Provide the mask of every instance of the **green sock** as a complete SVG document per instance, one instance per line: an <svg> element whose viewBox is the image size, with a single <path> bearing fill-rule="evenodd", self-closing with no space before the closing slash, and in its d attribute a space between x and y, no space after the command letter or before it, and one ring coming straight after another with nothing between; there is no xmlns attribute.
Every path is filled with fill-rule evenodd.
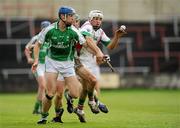
<svg viewBox="0 0 180 128"><path fill-rule="evenodd" d="M49 114L48 112L43 112L45 113L41 113L42 118L46 119Z"/></svg>
<svg viewBox="0 0 180 128"><path fill-rule="evenodd" d="M62 115L62 114L64 110L61 106L60 108L55 108L56 115Z"/></svg>
<svg viewBox="0 0 180 128"><path fill-rule="evenodd" d="M42 111L42 101L39 101L39 109L38 109L41 114Z"/></svg>
<svg viewBox="0 0 180 128"><path fill-rule="evenodd" d="M39 107L43 106L42 105L41 101L37 100L35 103L34 108L35 111L38 111Z"/></svg>
<svg viewBox="0 0 180 128"><path fill-rule="evenodd" d="M93 92L88 92L88 95L89 101L93 101L94 99L94 97Z"/></svg>
<svg viewBox="0 0 180 128"><path fill-rule="evenodd" d="M85 99L79 99L78 104L80 105L84 105Z"/></svg>
<svg viewBox="0 0 180 128"><path fill-rule="evenodd" d="M85 99L79 99L78 104L78 109L83 110L83 106L84 106Z"/></svg>

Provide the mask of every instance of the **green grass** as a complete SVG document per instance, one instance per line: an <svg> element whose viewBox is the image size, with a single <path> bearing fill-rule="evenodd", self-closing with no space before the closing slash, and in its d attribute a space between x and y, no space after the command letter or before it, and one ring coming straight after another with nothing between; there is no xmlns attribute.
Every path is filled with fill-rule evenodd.
<svg viewBox="0 0 180 128"><path fill-rule="evenodd" d="M105 90L107 91L102 91L101 96L101 100L108 105L110 112L107 114L102 113L95 115L91 113L89 108L86 103L85 109L86 115L87 123L80 123L75 114L69 114L66 110L64 113L63 118L64 124L58 124L49 122L45 125L38 125L35 123L39 120L40 116L32 114L32 109L34 105L35 98L36 94L0 94L0 128L53 128L57 127L66 128L180 128L180 90L109 90L111 91ZM50 121L54 115L53 105L52 107L48 119ZM64 108L66 108L66 104L64 102Z"/></svg>

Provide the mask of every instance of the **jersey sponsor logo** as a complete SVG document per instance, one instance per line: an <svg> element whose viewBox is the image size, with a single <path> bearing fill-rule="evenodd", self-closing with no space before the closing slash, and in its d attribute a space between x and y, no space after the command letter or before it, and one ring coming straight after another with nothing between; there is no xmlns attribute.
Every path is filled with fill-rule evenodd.
<svg viewBox="0 0 180 128"><path fill-rule="evenodd" d="M64 36L59 36L59 38L64 38Z"/></svg>
<svg viewBox="0 0 180 128"><path fill-rule="evenodd" d="M69 36L67 36L66 39L67 42L69 42Z"/></svg>
<svg viewBox="0 0 180 128"><path fill-rule="evenodd" d="M68 48L69 46L69 44L64 45L64 42L59 42L56 44L52 44L52 47L59 48Z"/></svg>
<svg viewBox="0 0 180 128"><path fill-rule="evenodd" d="M57 39L57 37L53 36L52 35L52 39Z"/></svg>

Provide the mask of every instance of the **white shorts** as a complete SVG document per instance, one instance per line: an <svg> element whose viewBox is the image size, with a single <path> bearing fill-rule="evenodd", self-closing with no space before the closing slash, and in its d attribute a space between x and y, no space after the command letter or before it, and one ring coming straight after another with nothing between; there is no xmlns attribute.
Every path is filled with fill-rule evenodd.
<svg viewBox="0 0 180 128"><path fill-rule="evenodd" d="M101 79L100 78L100 67L96 64L90 63L86 61L86 62L81 61L81 62L84 66L84 67L88 68L93 75L95 75L97 80Z"/></svg>
<svg viewBox="0 0 180 128"><path fill-rule="evenodd" d="M75 76L74 61L57 61L52 59L48 57L46 57L45 62L45 72L50 72L59 74L60 73L64 79L65 76L66 77Z"/></svg>
<svg viewBox="0 0 180 128"><path fill-rule="evenodd" d="M60 74L58 74L57 80L60 81L64 81L64 77Z"/></svg>
<svg viewBox="0 0 180 128"><path fill-rule="evenodd" d="M37 76L44 76L45 70L45 64L41 64L39 63L37 67L37 71L36 72Z"/></svg>

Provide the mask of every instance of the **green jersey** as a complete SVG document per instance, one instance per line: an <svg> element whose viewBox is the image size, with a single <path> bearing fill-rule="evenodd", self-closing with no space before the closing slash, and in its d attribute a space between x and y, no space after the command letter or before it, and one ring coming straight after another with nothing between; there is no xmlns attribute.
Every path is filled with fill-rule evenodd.
<svg viewBox="0 0 180 128"><path fill-rule="evenodd" d="M45 57L47 54L47 50L49 46L49 43L45 42L44 42L42 46L40 47L39 56L39 61L42 65L43 64L45 63Z"/></svg>
<svg viewBox="0 0 180 128"><path fill-rule="evenodd" d="M61 31L59 28L58 23L60 22L54 22L56 23L52 24L49 26L42 32L40 34L38 41L41 44L45 44L43 43L47 42L49 43L48 52L47 56L51 58L52 59L59 61L65 61L70 60L72 61L74 59L75 45L78 41L81 44L85 43L85 40L83 36L78 31L78 30L73 27L69 27L65 29L67 30Z"/></svg>

